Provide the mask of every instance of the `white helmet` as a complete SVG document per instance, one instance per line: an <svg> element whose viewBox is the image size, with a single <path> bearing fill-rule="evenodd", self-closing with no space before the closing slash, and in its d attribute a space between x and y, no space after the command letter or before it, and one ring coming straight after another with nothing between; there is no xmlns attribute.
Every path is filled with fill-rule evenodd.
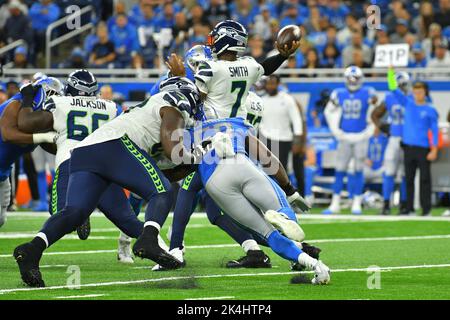
<svg viewBox="0 0 450 320"><path fill-rule="evenodd" d="M345 79L347 88L351 91L355 91L359 89L362 85L363 83L364 75L362 71L359 67L353 66L349 66L351 67L346 68L344 74Z"/></svg>
<svg viewBox="0 0 450 320"><path fill-rule="evenodd" d="M406 72L397 72L395 77L398 85L403 91L408 92L411 84L411 82L409 74Z"/></svg>

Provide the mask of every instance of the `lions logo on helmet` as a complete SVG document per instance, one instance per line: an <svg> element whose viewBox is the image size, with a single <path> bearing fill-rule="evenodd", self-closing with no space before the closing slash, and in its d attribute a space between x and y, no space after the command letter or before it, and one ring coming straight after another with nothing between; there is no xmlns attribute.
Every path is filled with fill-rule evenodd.
<svg viewBox="0 0 450 320"><path fill-rule="evenodd" d="M395 76L398 85L403 91L408 92L410 88L411 84L411 82L409 74L406 72L400 72L396 73L396 78Z"/></svg>
<svg viewBox="0 0 450 320"><path fill-rule="evenodd" d="M77 70L71 73L68 78L67 83L65 90L65 94L71 96L95 96L98 90L98 85L97 81L95 77L92 73L87 70Z"/></svg>
<svg viewBox="0 0 450 320"><path fill-rule="evenodd" d="M349 90L351 91L355 91L359 89L362 85L364 76L362 71L359 67L353 66L351 66L345 69L344 76L346 81L346 85Z"/></svg>
<svg viewBox="0 0 450 320"><path fill-rule="evenodd" d="M203 117L203 106L199 91L195 84L192 81L185 77L171 77L161 82L159 89L160 89L160 92L166 92L164 99L172 105L178 107L182 111L188 112L190 116L197 120L201 120Z"/></svg>
<svg viewBox="0 0 450 320"><path fill-rule="evenodd" d="M194 72L196 72L197 67L199 63L203 61L212 59L212 55L211 50L210 48L204 45L196 45L189 49L185 55L185 60L189 68Z"/></svg>
<svg viewBox="0 0 450 320"><path fill-rule="evenodd" d="M247 31L243 25L236 21L232 20L225 20L225 21L218 23L210 33L208 37L208 44L214 54L219 55L225 51L244 52L247 46L248 35Z"/></svg>
<svg viewBox="0 0 450 320"><path fill-rule="evenodd" d="M34 76L35 82L31 85L37 89L33 102L32 107L34 111L41 109L45 102L48 98L54 95L62 95L64 86L57 78L52 77L48 77L44 74L40 74L39 77Z"/></svg>

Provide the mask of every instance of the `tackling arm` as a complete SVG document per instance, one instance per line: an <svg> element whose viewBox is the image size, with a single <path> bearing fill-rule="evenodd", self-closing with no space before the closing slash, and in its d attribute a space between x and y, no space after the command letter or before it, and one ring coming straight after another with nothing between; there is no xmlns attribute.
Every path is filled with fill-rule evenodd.
<svg viewBox="0 0 450 320"><path fill-rule="evenodd" d="M12 143L17 144L33 144L33 135L26 133L20 131L17 124L18 122L18 116L20 108L20 101L12 101L6 108L0 118L0 125L2 138L4 142Z"/></svg>

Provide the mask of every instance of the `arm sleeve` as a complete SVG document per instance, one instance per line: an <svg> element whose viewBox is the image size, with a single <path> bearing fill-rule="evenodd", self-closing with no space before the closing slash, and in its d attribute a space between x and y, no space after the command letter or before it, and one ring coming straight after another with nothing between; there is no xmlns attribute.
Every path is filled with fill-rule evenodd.
<svg viewBox="0 0 450 320"><path fill-rule="evenodd" d="M287 59L280 54L276 54L276 55L266 58L261 64L264 70L264 75L269 75L275 72L283 63L283 62Z"/></svg>
<svg viewBox="0 0 450 320"><path fill-rule="evenodd" d="M303 128L301 115L298 109L295 101L293 97L289 96L288 95L289 101L289 115L291 120L293 132L295 136L301 136L303 133Z"/></svg>
<svg viewBox="0 0 450 320"><path fill-rule="evenodd" d="M208 93L210 89L210 85L213 75L213 69L210 63L206 62L201 62L198 67L196 74L194 76L196 84L200 91L206 94Z"/></svg>

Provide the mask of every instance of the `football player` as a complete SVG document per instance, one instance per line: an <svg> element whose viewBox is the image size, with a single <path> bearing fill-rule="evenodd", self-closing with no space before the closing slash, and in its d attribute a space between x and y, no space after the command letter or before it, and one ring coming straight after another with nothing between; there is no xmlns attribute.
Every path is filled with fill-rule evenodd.
<svg viewBox="0 0 450 320"><path fill-rule="evenodd" d="M299 264L315 272L312 284L327 284L330 279L330 272L328 267L320 261L313 258L300 249L304 234L298 226L295 214L291 208L286 197L287 189L293 188L283 167L278 160L252 133L253 128L242 118L230 118L226 119L209 120L194 128L194 139L198 138L202 141L212 136L212 150L205 153L197 171L207 192L219 207L237 223L253 233L260 241L265 243L276 253L283 258ZM265 167L277 168L274 176L278 184L270 178L253 161L258 161Z"/></svg>
<svg viewBox="0 0 450 320"><path fill-rule="evenodd" d="M400 191L400 214L407 214L406 201L406 184L404 167L403 152L401 145L404 117L404 108L392 92L388 92L385 97L385 101L376 108L372 114L372 119L376 126L382 131L389 135L389 139L384 158L383 190L384 205L381 214L388 215L391 213L390 206L391 196L394 190L395 184L395 177L401 176ZM411 81L407 72L397 72L396 77L399 89L405 94L411 95ZM387 112L388 114L388 124L382 123L382 119Z"/></svg>
<svg viewBox="0 0 450 320"><path fill-rule="evenodd" d="M13 163L21 156L34 150L38 144L45 143L53 143L56 135L55 132L28 134L21 132L18 128L18 119L20 108L24 100L23 94L19 93L0 105L0 200L0 227L6 222L6 211L10 201L11 187L9 181ZM32 97L24 103L29 103L33 109L40 109L47 98L62 91L63 85L55 78L39 79L32 84L38 88Z"/></svg>
<svg viewBox="0 0 450 320"><path fill-rule="evenodd" d="M139 237L133 248L134 254L142 258L148 258L165 267L175 268L180 262L161 248L158 243L159 230L170 210L172 193L169 178L178 181L192 171L192 164L198 163L204 151L203 147L199 146L192 152L182 147L182 134L175 140L174 135L185 127L192 117L201 116L201 104L199 92L194 84L186 78L175 77L167 80L161 84L161 92L155 95L99 128L75 146L72 152L69 165L70 172L65 207L47 220L42 229L32 241L18 246L14 251L14 256L18 264L23 281L30 286L45 286L39 268L39 262L45 249L73 230L90 216L106 191L116 207L129 208L129 204L120 186L134 192L149 202L146 213L144 229L134 213L122 211L118 217L107 216L114 222L125 220L126 224L117 225L121 230L132 237ZM107 107L102 103L79 101L82 106L103 109ZM157 162L166 163L166 176L158 166ZM180 165L177 168L173 161Z"/></svg>
<svg viewBox="0 0 450 320"><path fill-rule="evenodd" d="M367 153L368 139L373 135L375 127L371 120L371 115L376 99L375 90L371 87L363 86L363 74L360 68L354 66L350 66L345 70L344 75L347 87L336 89L332 92L330 99L325 109L325 114L331 131L338 141L337 154L337 161L335 169L335 180L333 188L333 195L331 204L328 209L323 211L324 214L340 213L340 193L343 188L343 181L351 159L354 159L354 186L352 186L354 193L353 201L351 211L354 214L362 214L362 196L364 184L363 168Z"/></svg>

